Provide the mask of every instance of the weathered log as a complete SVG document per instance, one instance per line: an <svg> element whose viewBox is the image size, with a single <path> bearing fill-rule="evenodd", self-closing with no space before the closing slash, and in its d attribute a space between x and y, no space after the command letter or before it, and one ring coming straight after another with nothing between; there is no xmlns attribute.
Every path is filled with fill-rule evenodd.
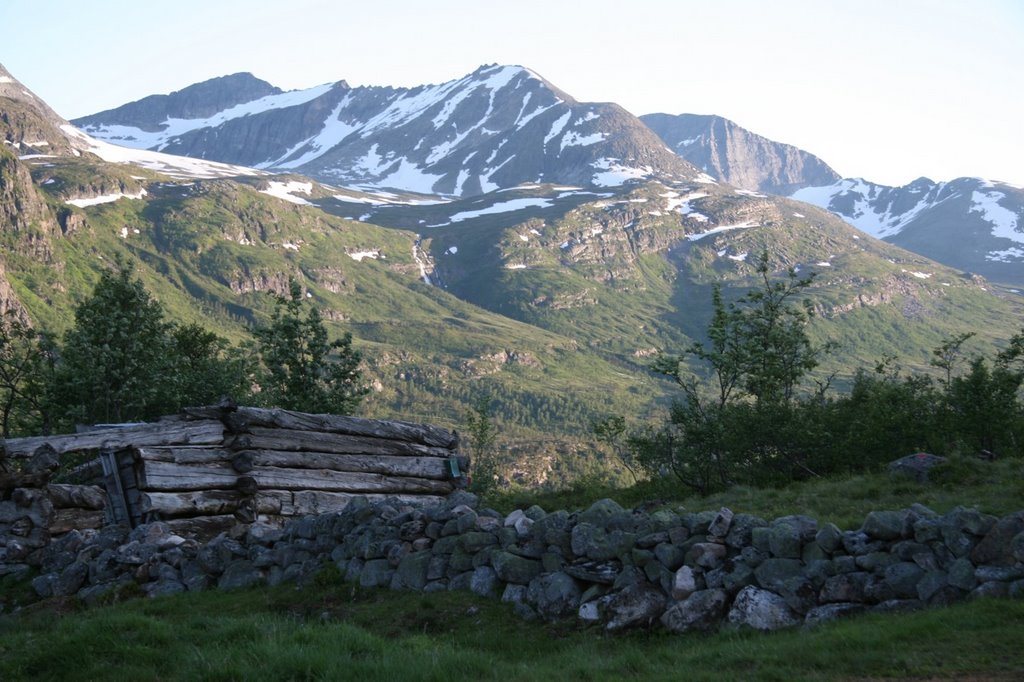
<svg viewBox="0 0 1024 682"><path fill-rule="evenodd" d="M207 406L187 407L182 409L182 417L189 420L201 419L200 420L210 419L223 420L226 415L237 409L237 404L229 398L225 397L220 400L217 404Z"/></svg>
<svg viewBox="0 0 1024 682"><path fill-rule="evenodd" d="M233 469L240 474L245 474L252 470L254 463L254 459L252 451L245 451L235 454L231 459L231 464Z"/></svg>
<svg viewBox="0 0 1024 682"><path fill-rule="evenodd" d="M73 508L81 508L93 510L103 510L106 505L106 496L104 490L98 486L63 484L52 484L46 485L46 493L56 509Z"/></svg>
<svg viewBox="0 0 1024 682"><path fill-rule="evenodd" d="M433 504L442 502L445 498L441 496L429 495L397 495L375 494L359 494L317 491L298 491L291 493L291 501L285 501L282 505L281 512L282 516L301 516L328 513L342 510L354 499L358 497L365 498L372 502L391 500L409 504ZM278 491L263 491L267 493L274 493Z"/></svg>
<svg viewBox="0 0 1024 682"><path fill-rule="evenodd" d="M80 530L101 528L105 522L103 510L68 508L56 510L49 526L50 533L55 536L75 529Z"/></svg>
<svg viewBox="0 0 1024 682"><path fill-rule="evenodd" d="M240 407L235 411L226 415L225 422L233 433L244 432L254 427L265 427L313 431L406 441L430 446L453 449L458 447L458 434L439 427L400 421L375 420L345 416L322 414L309 414L274 408Z"/></svg>
<svg viewBox="0 0 1024 682"><path fill-rule="evenodd" d="M409 494L419 493L441 495L450 493L454 488L452 482L420 478L388 476L373 473L343 472L322 469L318 470L259 466L253 468L247 475L255 480L259 489L308 490ZM139 487L145 491L181 491L231 488L237 486L238 476L229 463L196 465L189 465L151 461L139 468Z"/></svg>
<svg viewBox="0 0 1024 682"><path fill-rule="evenodd" d="M259 488L256 479L250 476L239 476L237 480L236 479L235 489L244 496L252 496L256 494Z"/></svg>
<svg viewBox="0 0 1024 682"><path fill-rule="evenodd" d="M227 461L232 454L223 448L215 447L191 446L154 446L152 447L138 447L132 448L132 458L150 461L172 462L179 464L202 464Z"/></svg>
<svg viewBox="0 0 1024 682"><path fill-rule="evenodd" d="M46 471L27 473L21 472L0 474L0 491L5 491L20 488L37 488L46 485L52 476L52 472Z"/></svg>
<svg viewBox="0 0 1024 682"><path fill-rule="evenodd" d="M279 467L303 469L323 469L342 472L376 473L386 475L443 480L452 479L448 458L349 454L340 454L320 452L304 452L265 450L245 450L235 455L231 464L236 471L247 473L256 467ZM460 457L459 467L468 466L468 458Z"/></svg>
<svg viewBox="0 0 1024 682"><path fill-rule="evenodd" d="M12 439L3 440L3 451L9 456L17 458L29 457L42 445L49 444L60 454L81 450L114 449L134 446L189 445L220 445L223 441L224 424L218 420L188 421L175 420L146 424L99 428L81 433Z"/></svg>
<svg viewBox="0 0 1024 682"><path fill-rule="evenodd" d="M200 516L189 518L171 519L166 522L172 532L186 538L192 538L202 541L207 541L221 533L229 530L238 524L232 514L212 516Z"/></svg>
<svg viewBox="0 0 1024 682"><path fill-rule="evenodd" d="M425 445L413 442L345 434L252 426L244 433L226 438L226 447L237 450L246 450L250 449L328 452L340 454L397 455L446 457L454 453L452 449Z"/></svg>
<svg viewBox="0 0 1024 682"><path fill-rule="evenodd" d="M189 492L144 492L141 497L141 507L144 514L157 513L166 518L175 518L205 515L216 515L233 513L244 503L250 500L255 504L256 512L264 514L281 514L283 497L287 497L290 505L291 501L291 492L274 493L270 491L251 497L234 490L208 490Z"/></svg>

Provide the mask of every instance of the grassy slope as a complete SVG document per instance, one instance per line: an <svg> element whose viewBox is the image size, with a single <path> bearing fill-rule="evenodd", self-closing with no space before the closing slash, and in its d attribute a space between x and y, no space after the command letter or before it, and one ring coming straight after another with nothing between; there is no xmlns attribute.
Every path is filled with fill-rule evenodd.
<svg viewBox="0 0 1024 682"><path fill-rule="evenodd" d="M732 299L754 285L752 263L727 258L769 247L778 268L830 259L811 294L822 312L810 330L817 339L841 343L820 371L848 376L884 355L896 355L910 366L927 367L928 351L950 334L972 329L981 332L971 351L988 352L1019 328L1020 306L951 271L857 233L825 212L785 200L752 198L708 185L691 204L721 223L753 221L763 226L687 241L683 238L707 226L667 209L664 194L674 191L656 183L611 191L605 196L556 191L553 205L450 223L452 214L553 190L521 189L450 204L386 207L347 206L321 196L317 201L343 215L365 210L387 227L339 218L314 207L293 205L254 191L263 180L159 183L150 172L67 158L33 164L33 177L55 213L67 210L86 223L67 235L50 235L55 263L7 253L8 278L39 323L57 332L69 325L72 306L89 292L99 272L117 253L139 263L139 273L175 321L197 321L237 341L245 338L245 326L265 318L273 306L267 288L283 289L287 274L300 278L336 333L352 330L378 388L363 407L363 414L434 422L461 429L469 406L482 397L492 398L499 428L520 468L548 468L524 479L561 484L600 465L581 447L592 419L616 412L644 421L672 397L672 386L645 371L654 349L677 351L702 334L709 320L711 283L721 282ZM134 192L141 186L136 171L149 178L147 200L121 200L84 209L69 209L64 200L87 193ZM423 231L422 249L431 251L449 289L423 285L412 251L417 235L408 227ZM347 254L375 250L386 258L355 261ZM882 305L856 305L857 293L883 301ZM925 281L907 273L922 269L935 272Z"/></svg>

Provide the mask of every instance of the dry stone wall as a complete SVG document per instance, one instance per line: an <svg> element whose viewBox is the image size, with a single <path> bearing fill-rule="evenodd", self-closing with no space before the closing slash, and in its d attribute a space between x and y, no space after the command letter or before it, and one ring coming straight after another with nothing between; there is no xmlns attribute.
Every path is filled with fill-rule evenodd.
<svg viewBox="0 0 1024 682"><path fill-rule="evenodd" d="M459 490L442 502L417 506L394 498L378 502L356 497L343 511L298 519L278 528L260 522L238 527L205 543L175 535L166 523L70 532L44 550L42 572L31 583L41 597L75 595L87 601L132 584L151 596L206 589L229 589L307 580L332 564L344 580L365 586L424 592L464 590L510 602L521 617L551 619L575 617L614 629L636 626L659 626L677 632L714 630L727 624L768 630L801 624L810 625L852 613L914 609L978 597L1024 596L1024 511L999 518L963 507L941 515L919 505L904 510L871 512L858 530L846 531L800 514L768 520L727 510L694 513L681 510L631 511L605 499L580 512L547 512L536 506L506 515L479 506L476 496Z"/></svg>

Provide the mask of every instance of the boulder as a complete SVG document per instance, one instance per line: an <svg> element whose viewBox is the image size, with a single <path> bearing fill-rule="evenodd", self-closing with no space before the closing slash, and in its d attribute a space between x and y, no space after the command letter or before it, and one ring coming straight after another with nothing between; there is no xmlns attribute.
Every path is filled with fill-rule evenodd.
<svg viewBox="0 0 1024 682"><path fill-rule="evenodd" d="M930 469L945 462L947 458L922 452L906 456L893 461L887 466L891 476L908 477L918 482L923 483L928 481Z"/></svg>
<svg viewBox="0 0 1024 682"><path fill-rule="evenodd" d="M491 557L491 563L499 579L505 582L526 585L542 572L542 566L540 561L523 557L504 551L494 551Z"/></svg>
<svg viewBox="0 0 1024 682"><path fill-rule="evenodd" d="M1016 512L998 520L971 552L970 557L974 564L979 565L986 564L993 565L1008 566L1019 560L1015 555L1014 539L1024 532L1024 512ZM1019 544L1024 544L1023 538Z"/></svg>
<svg viewBox="0 0 1024 682"><path fill-rule="evenodd" d="M253 586L261 582L263 578L260 569L254 566L251 561L245 560L240 560L229 563L218 581L218 589L224 590L239 589Z"/></svg>
<svg viewBox="0 0 1024 682"><path fill-rule="evenodd" d="M474 593L480 596L487 597L495 596L499 585L498 577L494 569L489 566L480 566L473 570L470 580L469 588Z"/></svg>
<svg viewBox="0 0 1024 682"><path fill-rule="evenodd" d="M579 605L581 594L580 587L572 577L562 571L539 576L530 582L527 593L528 601L534 605L539 615L548 620L552 620L568 616L574 613Z"/></svg>
<svg viewBox="0 0 1024 682"><path fill-rule="evenodd" d="M668 629L675 632L700 631L710 631L717 628L726 612L728 599L727 593L720 589L708 589L695 592L684 600L673 604L664 612L660 619L662 624Z"/></svg>
<svg viewBox="0 0 1024 682"><path fill-rule="evenodd" d="M787 604L783 597L773 592L752 586L747 586L738 593L732 607L728 613L727 619L730 624L738 626L745 626L764 631L778 629L798 624L800 620Z"/></svg>
<svg viewBox="0 0 1024 682"><path fill-rule="evenodd" d="M648 583L640 583L631 586L617 593L608 601L606 609L609 618L607 629L612 630L635 626L648 626L660 617L664 611L666 600L665 594L658 588Z"/></svg>

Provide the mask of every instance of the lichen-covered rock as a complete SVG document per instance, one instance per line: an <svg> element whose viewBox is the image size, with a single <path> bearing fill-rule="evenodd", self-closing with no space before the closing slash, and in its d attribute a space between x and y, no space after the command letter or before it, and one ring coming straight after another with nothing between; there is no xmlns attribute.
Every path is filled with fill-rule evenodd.
<svg viewBox="0 0 1024 682"><path fill-rule="evenodd" d="M485 597L494 597L499 587L499 579L494 569L489 566L479 566L472 573L469 586L470 590L476 594Z"/></svg>
<svg viewBox="0 0 1024 682"><path fill-rule="evenodd" d="M830 554L834 552L842 546L842 532L834 523L826 523L817 532L815 538L816 543L825 553Z"/></svg>
<svg viewBox="0 0 1024 682"><path fill-rule="evenodd" d="M773 592L752 586L747 586L738 593L727 617L729 623L736 626L745 626L764 631L774 630L799 624L800 619L790 608L783 597Z"/></svg>
<svg viewBox="0 0 1024 682"><path fill-rule="evenodd" d="M576 581L564 571L542 575L532 581L528 587L528 600L542 617L550 620L565 617L574 613L578 607L582 591Z"/></svg>
<svg viewBox="0 0 1024 682"><path fill-rule="evenodd" d="M589 508L578 515L577 523L587 523L602 528L606 528L608 520L618 515L626 512L618 503L610 499L606 498L594 502Z"/></svg>
<svg viewBox="0 0 1024 682"><path fill-rule="evenodd" d="M894 540L906 537L913 531L910 522L910 515L907 510L901 511L878 511L870 512L865 519L862 530L871 538L883 540Z"/></svg>
<svg viewBox="0 0 1024 682"><path fill-rule="evenodd" d="M970 559L976 566L981 564L1008 566L1019 560L1015 557L1013 549L1013 541L1016 536L1024 532L1024 512L1018 512L1004 517L998 520L971 552Z"/></svg>
<svg viewBox="0 0 1024 682"><path fill-rule="evenodd" d="M543 571L540 561L523 557L504 551L496 551L491 556L491 563L499 579L505 582L526 585Z"/></svg>
<svg viewBox="0 0 1024 682"><path fill-rule="evenodd" d="M606 611L608 618L607 629L612 630L636 626L648 626L657 620L665 610L666 596L660 589L648 583L640 583L629 587L617 593L607 602Z"/></svg>
<svg viewBox="0 0 1024 682"><path fill-rule="evenodd" d="M722 507L708 526L707 536L724 540L728 534L734 518L734 513L726 507Z"/></svg>
<svg viewBox="0 0 1024 682"><path fill-rule="evenodd" d="M661 617L660 622L668 629L675 632L700 631L710 631L717 628L725 615L728 605L728 594L722 589L708 589L695 592L681 602L677 602L669 606Z"/></svg>
<svg viewBox="0 0 1024 682"><path fill-rule="evenodd" d="M801 559L802 544L799 529L787 523L776 523L771 526L769 536L769 546L770 552L773 557L792 559Z"/></svg>

